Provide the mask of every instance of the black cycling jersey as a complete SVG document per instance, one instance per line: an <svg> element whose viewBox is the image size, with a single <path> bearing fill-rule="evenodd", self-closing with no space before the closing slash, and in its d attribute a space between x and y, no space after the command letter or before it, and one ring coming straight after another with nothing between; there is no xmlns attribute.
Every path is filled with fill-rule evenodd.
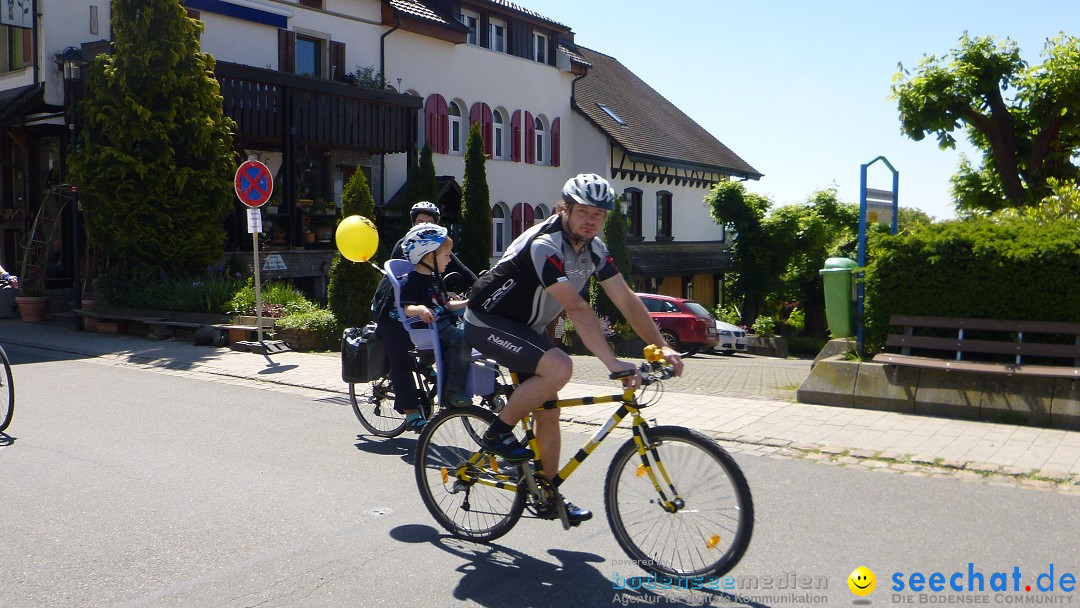
<svg viewBox="0 0 1080 608"><path fill-rule="evenodd" d="M555 214L541 224L532 227L512 242L496 266L478 280L470 293L468 310L503 316L520 322L540 332L563 310L558 303L545 289L559 282L570 282L578 292L584 290L590 276L595 275L601 281L615 276L618 271L603 242L596 237L579 252L575 252L571 244L564 236L561 215ZM466 320L471 321L467 310Z"/></svg>

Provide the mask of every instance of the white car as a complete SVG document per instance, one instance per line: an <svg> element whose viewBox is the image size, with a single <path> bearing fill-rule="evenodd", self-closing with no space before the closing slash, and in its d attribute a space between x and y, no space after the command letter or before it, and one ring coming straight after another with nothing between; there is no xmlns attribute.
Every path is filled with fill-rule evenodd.
<svg viewBox="0 0 1080 608"><path fill-rule="evenodd" d="M718 320L716 320L716 331L719 341L715 347L713 347L713 351L728 354L736 352L747 352L747 345L746 332L741 327Z"/></svg>

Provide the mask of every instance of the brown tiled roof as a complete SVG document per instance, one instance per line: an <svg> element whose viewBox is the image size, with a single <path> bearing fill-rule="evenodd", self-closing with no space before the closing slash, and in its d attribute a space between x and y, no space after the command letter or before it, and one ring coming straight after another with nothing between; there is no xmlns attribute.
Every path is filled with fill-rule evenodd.
<svg viewBox="0 0 1080 608"><path fill-rule="evenodd" d="M389 4L394 8L413 17L445 26L454 26L465 27L457 21L450 19L438 13L430 8L423 2L419 0L390 0Z"/></svg>
<svg viewBox="0 0 1080 608"><path fill-rule="evenodd" d="M644 241L627 243L634 273L654 277L730 271L732 258L729 247L721 241L675 241L665 242Z"/></svg>
<svg viewBox="0 0 1080 608"><path fill-rule="evenodd" d="M591 67L585 77L575 83L573 100L575 108L603 131L631 156L649 161L675 163L707 168L737 176L758 179L763 175L759 172L613 57L579 46L578 50ZM626 123L621 125L597 104L607 106Z"/></svg>
<svg viewBox="0 0 1080 608"><path fill-rule="evenodd" d="M527 15L531 17L569 30L569 28L565 25L529 9L523 7L513 2L506 0L488 0L493 4L499 5L505 8Z"/></svg>
<svg viewBox="0 0 1080 608"><path fill-rule="evenodd" d="M575 46L574 47L561 41L557 46L557 50L565 54L570 58L572 62L580 64L586 67L591 67L591 64L584 59L577 51Z"/></svg>

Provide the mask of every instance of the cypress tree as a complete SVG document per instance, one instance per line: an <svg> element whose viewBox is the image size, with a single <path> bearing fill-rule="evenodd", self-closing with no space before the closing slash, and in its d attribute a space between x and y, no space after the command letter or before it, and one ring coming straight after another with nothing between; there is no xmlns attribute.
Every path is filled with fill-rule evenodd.
<svg viewBox="0 0 1080 608"><path fill-rule="evenodd" d="M420 154L419 164L416 176L416 181L415 188L412 193L414 199L408 202L410 207L417 202L422 201L427 201L439 205L437 200L438 194L437 179L430 145L425 143Z"/></svg>
<svg viewBox="0 0 1080 608"><path fill-rule="evenodd" d="M621 274L628 285L633 286L630 254L627 245L627 226L626 217L623 213L620 199L616 201L614 210L608 213L605 221L603 241ZM612 303L595 278L590 278L590 303L599 315L607 316L614 322L624 319L616 306Z"/></svg>
<svg viewBox="0 0 1080 608"><path fill-rule="evenodd" d="M189 17L179 0L112 0L111 28L114 37L111 55L100 55L88 71L89 96L80 104L80 133L78 149L72 159L72 175L87 211L88 230L96 244L109 253L120 269L139 274L196 272L224 256L224 220L236 203L232 185L237 160L231 144L235 123L223 114L219 85L213 75L214 57L201 52L197 35L203 26Z"/></svg>
<svg viewBox="0 0 1080 608"><path fill-rule="evenodd" d="M330 281L328 287L328 305L342 327L362 327L371 321L370 304L382 275L367 263L357 263L346 259L338 252L333 258L330 269ZM375 204L363 171L357 169L345 186L342 196L342 219L354 215L361 215L375 222Z"/></svg>
<svg viewBox="0 0 1080 608"><path fill-rule="evenodd" d="M489 267L491 251L491 214L489 189L486 180L486 157L483 151L483 142L479 123L472 123L466 143L465 170L462 187L461 225L460 242L455 244L460 259L469 269L478 274Z"/></svg>

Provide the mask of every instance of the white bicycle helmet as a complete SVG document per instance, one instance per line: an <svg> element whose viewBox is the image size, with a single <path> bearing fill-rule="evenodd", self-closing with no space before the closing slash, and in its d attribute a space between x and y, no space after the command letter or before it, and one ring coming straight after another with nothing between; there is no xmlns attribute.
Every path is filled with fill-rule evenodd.
<svg viewBox="0 0 1080 608"><path fill-rule="evenodd" d="M597 207L609 211L613 211L615 207L615 192L605 179L596 174L579 174L566 182L562 191L563 200L569 205L578 204Z"/></svg>
<svg viewBox="0 0 1080 608"><path fill-rule="evenodd" d="M430 202L426 201L421 201L412 206L410 213L410 220L415 223L417 215L422 214L426 214L432 216L436 223L440 221L441 214L437 206Z"/></svg>
<svg viewBox="0 0 1080 608"><path fill-rule="evenodd" d="M447 229L431 223L421 223L409 230L402 242L402 250L407 259L414 265L419 263L424 256L437 250L447 237Z"/></svg>

